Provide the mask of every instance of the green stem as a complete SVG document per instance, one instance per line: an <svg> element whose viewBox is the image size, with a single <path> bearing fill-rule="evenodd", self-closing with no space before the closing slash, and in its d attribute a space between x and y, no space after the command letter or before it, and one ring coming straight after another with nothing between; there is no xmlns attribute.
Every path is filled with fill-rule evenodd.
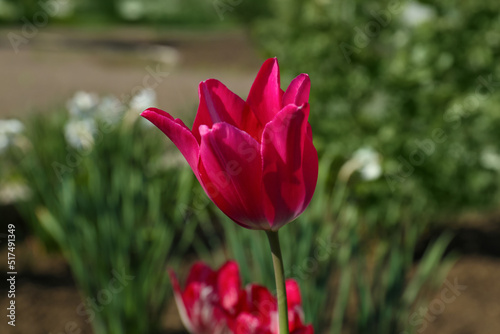
<svg viewBox="0 0 500 334"><path fill-rule="evenodd" d="M275 274L277 294L278 307L279 319L279 334L289 334L288 321L288 314L287 303L286 288L283 263L281 250L278 235L278 231L266 231L269 241L271 249L272 255Z"/></svg>

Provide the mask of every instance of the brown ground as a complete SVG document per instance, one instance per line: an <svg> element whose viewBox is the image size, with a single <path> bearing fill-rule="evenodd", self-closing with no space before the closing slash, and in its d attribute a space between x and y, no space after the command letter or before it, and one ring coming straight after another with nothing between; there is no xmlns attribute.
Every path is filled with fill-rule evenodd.
<svg viewBox="0 0 500 334"><path fill-rule="evenodd" d="M156 89L159 96L158 107L175 112L195 112L198 82L210 77L219 78L238 94L246 95L260 62L244 34L221 32L156 32L134 28L96 32L45 28L16 54L5 39L0 42L0 98L2 105L0 115L10 116L51 107L56 103L62 103L77 90L95 91L100 93L127 94L147 76L146 67L160 65L171 73ZM500 240L499 219L489 220L475 217L460 223L452 248L464 254L449 273L448 279L466 287L454 301L444 304L445 308L417 325L423 334L500 334ZM28 238L16 248L19 272L16 292L17 324L15 328L6 325L5 315L0 323L0 334L56 334L65 333L65 324L73 320L84 334L91 333L90 328L75 311L81 300L64 259L47 255L39 246L35 239ZM164 317L165 333L183 333L174 305L169 305ZM5 285L6 260L0 262L0 278L3 283L0 292L0 309L5 311L7 304ZM172 64L166 57L171 57L172 49L158 53L154 45L172 46L180 57L178 63ZM443 287L428 307L438 306ZM6 259L6 249L0 243L0 259ZM2 35L18 30L2 30Z"/></svg>
<svg viewBox="0 0 500 334"><path fill-rule="evenodd" d="M260 61L243 32L198 32L194 33L187 31L173 32L123 28L114 30L98 31L79 31L68 28L60 29L53 29L46 27L26 44L20 45L17 54L6 38L0 40L0 99L2 106L0 114L13 116L33 110L37 111L52 107L56 104L63 103L78 90L115 94L119 97L130 94L134 87L142 86L149 68L171 73L155 87L159 99L158 107L166 110L178 112L191 110L195 111L198 98L197 87L199 82L211 77L219 79L236 93L246 96L256 73L260 65ZM5 36L10 32L20 33L17 29L0 29L0 35Z"/></svg>

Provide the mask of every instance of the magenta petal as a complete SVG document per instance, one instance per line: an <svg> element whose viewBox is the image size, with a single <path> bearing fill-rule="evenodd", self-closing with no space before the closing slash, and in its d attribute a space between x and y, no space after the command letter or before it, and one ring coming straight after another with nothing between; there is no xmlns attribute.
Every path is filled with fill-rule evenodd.
<svg viewBox="0 0 500 334"><path fill-rule="evenodd" d="M175 119L169 114L162 110L155 108L149 108L141 113L141 116L147 119L160 129L173 142L183 155L198 178L199 144L187 126L179 119Z"/></svg>
<svg viewBox="0 0 500 334"><path fill-rule="evenodd" d="M254 139L259 140L263 127L245 101L231 91L223 84L219 81L214 79L209 79L199 84L199 92L200 102L197 114L193 126L193 134L200 143L199 126L204 125L211 128L214 123L223 122L230 124L250 134Z"/></svg>
<svg viewBox="0 0 500 334"><path fill-rule="evenodd" d="M169 275L171 283L173 288L175 301L182 321L184 325L189 332L193 332L193 325L188 315L188 312L186 308L180 287L176 274L173 270L168 270Z"/></svg>
<svg viewBox="0 0 500 334"><path fill-rule="evenodd" d="M186 281L186 286L190 285L190 284L195 282L199 283L203 283L207 285L213 285L215 282L215 272L207 265L204 262L198 261L191 268Z"/></svg>
<svg viewBox="0 0 500 334"><path fill-rule="evenodd" d="M207 287L202 283L194 282L186 286L182 296L184 305L191 325L195 328L203 327L203 320L201 316L201 312L205 303L205 298L204 291ZM194 330L195 334L198 331Z"/></svg>
<svg viewBox="0 0 500 334"><path fill-rule="evenodd" d="M259 333L260 328L261 326L260 319L256 316L250 313L244 312L239 314L236 319L234 327L231 331L235 334L268 334L266 333Z"/></svg>
<svg viewBox="0 0 500 334"><path fill-rule="evenodd" d="M301 74L295 78L290 84L283 96L283 101L282 105L285 106L289 104L294 104L300 106L308 102L310 89L310 80L308 74Z"/></svg>
<svg viewBox="0 0 500 334"><path fill-rule="evenodd" d="M278 62L276 58L270 58L264 62L252 86L248 96L247 101L250 107L255 113L261 124L266 124L273 119L275 115L279 112L282 106L282 100L283 92L280 87L280 75Z"/></svg>
<svg viewBox="0 0 500 334"><path fill-rule="evenodd" d="M223 309L227 311L231 314L234 314L239 301L241 282L238 265L235 261L228 261L219 269L217 279L217 287L220 298L220 302Z"/></svg>
<svg viewBox="0 0 500 334"><path fill-rule="evenodd" d="M308 126L309 104L303 106L289 105L281 110L272 121L266 125L262 138L263 179L265 196L266 216L272 226L272 230L277 230L282 226L294 219L304 211L308 204L316 185L317 171L312 170L318 163L318 157L308 133ZM308 173L312 175L304 175Z"/></svg>
<svg viewBox="0 0 500 334"><path fill-rule="evenodd" d="M307 325L307 326L297 329L290 334L314 334L314 330L312 326L313 325Z"/></svg>
<svg viewBox="0 0 500 334"><path fill-rule="evenodd" d="M261 319L261 323L266 326L270 326L273 313L277 311L277 303L276 299L266 287L255 284L250 284L246 286L247 294L247 302L249 303L248 308L252 313L257 315Z"/></svg>
<svg viewBox="0 0 500 334"><path fill-rule="evenodd" d="M301 298L300 289L298 284L295 280L291 279L287 279L286 282L286 289L287 299L288 309L292 309L296 306L301 306Z"/></svg>
<svg viewBox="0 0 500 334"><path fill-rule="evenodd" d="M270 227L266 220L261 202L262 168L259 143L248 134L226 123L216 123L211 130L204 125L200 126L201 140L199 169L203 187L214 203L228 216L238 224L251 229L269 229Z"/></svg>

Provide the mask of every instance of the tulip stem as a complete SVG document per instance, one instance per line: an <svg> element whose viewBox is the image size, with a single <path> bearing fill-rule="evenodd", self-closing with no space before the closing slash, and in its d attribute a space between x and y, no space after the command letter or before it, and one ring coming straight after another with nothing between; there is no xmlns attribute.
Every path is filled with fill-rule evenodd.
<svg viewBox="0 0 500 334"><path fill-rule="evenodd" d="M278 231L266 231L269 241L271 249L274 268L276 282L277 296L278 305L279 321L279 334L289 334L288 321L287 297L286 292L286 288L283 263L282 256L278 234Z"/></svg>

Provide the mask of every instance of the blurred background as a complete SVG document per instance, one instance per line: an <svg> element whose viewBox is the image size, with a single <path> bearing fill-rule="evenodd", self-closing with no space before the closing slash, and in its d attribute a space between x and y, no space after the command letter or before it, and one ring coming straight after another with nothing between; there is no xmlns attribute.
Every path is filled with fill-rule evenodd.
<svg viewBox="0 0 500 334"><path fill-rule="evenodd" d="M8 230L16 229L16 327L0 322L1 333L111 333L184 333L165 272L171 266L184 277L191 264L200 258L215 267L232 257L238 260L245 283L258 282L273 288L272 266L264 233L244 230L226 219L207 198L177 149L155 128L138 116L141 111L152 106L164 109L191 127L198 104L197 83L215 77L245 99L261 63L268 57L279 57L283 89L299 73L308 73L312 80L310 121L321 162L317 189L311 205L298 220L282 229L286 273L300 282L306 321L312 322L317 333L426 333L497 334L500 329L500 130L500 8L496 0L430 1L253 0L0 0L0 101L0 222L1 281L8 279ZM0 308L5 310L9 302L7 285L0 292Z"/></svg>

